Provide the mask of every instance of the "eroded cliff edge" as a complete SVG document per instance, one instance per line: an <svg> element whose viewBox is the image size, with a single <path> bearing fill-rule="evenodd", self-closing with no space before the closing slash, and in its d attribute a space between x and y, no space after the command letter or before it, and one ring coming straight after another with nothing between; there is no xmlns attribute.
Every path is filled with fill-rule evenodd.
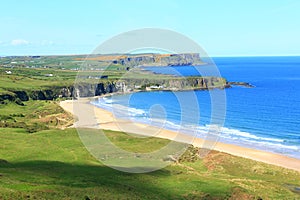
<svg viewBox="0 0 300 200"><path fill-rule="evenodd" d="M188 77L184 78L176 77L172 77L174 78L153 80L147 79L132 79L110 80L99 80L97 83L79 82L73 85L65 86L51 86L47 87L37 90L10 90L5 93L0 94L0 103L4 103L6 101L14 101L19 104L22 104L22 101L35 100L53 100L59 98L66 98L89 97L99 96L104 94L111 93L123 93L137 91L168 90L176 91L187 90L202 90L215 89L217 88L222 89L230 87L226 79L219 77Z"/></svg>

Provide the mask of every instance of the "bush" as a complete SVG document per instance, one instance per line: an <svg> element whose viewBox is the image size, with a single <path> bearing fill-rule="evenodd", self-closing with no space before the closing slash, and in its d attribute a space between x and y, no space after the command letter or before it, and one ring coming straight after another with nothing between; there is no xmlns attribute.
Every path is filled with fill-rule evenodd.
<svg viewBox="0 0 300 200"><path fill-rule="evenodd" d="M25 106L25 105L18 97L14 102L19 105L21 106Z"/></svg>
<svg viewBox="0 0 300 200"><path fill-rule="evenodd" d="M4 115L0 115L0 121L15 121L15 120L12 116Z"/></svg>
<svg viewBox="0 0 300 200"><path fill-rule="evenodd" d="M25 117L25 115L21 113L19 114L10 114L11 117Z"/></svg>
<svg viewBox="0 0 300 200"><path fill-rule="evenodd" d="M43 130L47 130L49 129L45 124L34 122L33 124L27 125L26 130L28 133L33 133Z"/></svg>

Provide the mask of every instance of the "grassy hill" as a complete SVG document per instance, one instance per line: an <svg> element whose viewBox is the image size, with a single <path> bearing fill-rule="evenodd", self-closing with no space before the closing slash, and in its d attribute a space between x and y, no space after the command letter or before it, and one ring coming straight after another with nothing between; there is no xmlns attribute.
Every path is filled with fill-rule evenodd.
<svg viewBox="0 0 300 200"><path fill-rule="evenodd" d="M0 128L0 199L300 199L300 173L282 168L214 151L203 159L199 159L196 154L197 149L191 147L178 161L163 169L151 173L141 174L133 174L117 171L102 164L93 158L82 144L75 129L69 128L63 130L50 126L30 134L26 128ZM24 106L13 104L4 105L0 108L1 116L14 116L15 121L31 124L31 120L41 120L31 115L43 111L43 116L55 115L63 113L55 102L49 101L30 101ZM148 151L153 151L167 144L168 140L153 138L136 138L121 132L105 131L110 140L121 148L134 152L144 152L147 143ZM24 116L18 117L21 112Z"/></svg>
<svg viewBox="0 0 300 200"><path fill-rule="evenodd" d="M148 174L131 174L114 170L101 164L92 157L86 150L79 139L75 129L42 131L32 134L28 134L22 129L0 129L1 143L0 160L0 199L300 199L298 188L300 184L299 173L281 168L213 151L207 157L193 161L186 159L179 163L175 163L163 169ZM105 133L118 145L129 146L134 143L134 138L123 133L109 131ZM167 141L154 138L148 138L143 141L162 145ZM136 147L131 147L134 149L142 147L144 143L135 143Z"/></svg>

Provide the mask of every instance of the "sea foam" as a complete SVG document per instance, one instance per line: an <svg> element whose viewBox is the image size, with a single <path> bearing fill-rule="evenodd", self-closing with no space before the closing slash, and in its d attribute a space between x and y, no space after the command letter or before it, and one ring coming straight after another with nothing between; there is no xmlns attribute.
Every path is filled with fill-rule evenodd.
<svg viewBox="0 0 300 200"><path fill-rule="evenodd" d="M121 118L143 123L174 131L179 131L186 134L192 135L196 137L205 139L209 136L217 141L253 148L275 152L283 154L293 155L295 157L299 157L300 150L298 146L288 144L286 140L277 138L265 137L260 136L244 131L232 128L224 127L217 125L199 125L182 123L179 121L172 121L165 119L151 118L149 113L150 112L146 110L129 107L116 103L113 99L107 98L99 98L98 101L90 102L95 106L111 111L117 118Z"/></svg>

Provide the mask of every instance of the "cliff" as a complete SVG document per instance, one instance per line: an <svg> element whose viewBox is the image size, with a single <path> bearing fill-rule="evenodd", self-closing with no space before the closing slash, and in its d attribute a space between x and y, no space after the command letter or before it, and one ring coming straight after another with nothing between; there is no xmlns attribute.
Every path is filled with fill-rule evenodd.
<svg viewBox="0 0 300 200"><path fill-rule="evenodd" d="M122 93L134 91L164 90L171 90L175 91L182 90L205 90L217 88L223 89L229 86L224 78L214 77L193 77L181 78L173 77L175 78L153 80L147 79L128 79L105 81L101 81L101 80L97 83L86 83L88 82L77 83L76 85L61 87L50 87L38 90L22 90L24 91L16 90L17 91L12 90L0 95L0 103L5 103L5 101L13 101L18 104L22 105L22 101L28 101L29 99L36 100L53 100L59 98L65 98L88 97L99 96L105 94L118 92Z"/></svg>
<svg viewBox="0 0 300 200"><path fill-rule="evenodd" d="M201 65L205 63L201 60L199 53L184 53L182 54L137 54L129 55L131 54L125 55L93 55L86 59L86 61L97 61L107 65L114 64L118 64L129 67L146 66L176 66L197 65Z"/></svg>
<svg viewBox="0 0 300 200"><path fill-rule="evenodd" d="M95 83L84 82L80 82L75 85L63 86L50 86L46 88L38 90L10 90L4 93L0 94L0 104L4 104L8 101L14 102L20 105L23 105L22 101L35 100L54 100L58 98L66 98L89 97L100 96L104 94L111 93L122 93L142 91L165 90L175 91L192 90L201 90L220 89L229 88L235 85L246 87L254 87L248 83L242 82L227 82L226 79L219 77L170 77L163 79L132 79L100 80Z"/></svg>

